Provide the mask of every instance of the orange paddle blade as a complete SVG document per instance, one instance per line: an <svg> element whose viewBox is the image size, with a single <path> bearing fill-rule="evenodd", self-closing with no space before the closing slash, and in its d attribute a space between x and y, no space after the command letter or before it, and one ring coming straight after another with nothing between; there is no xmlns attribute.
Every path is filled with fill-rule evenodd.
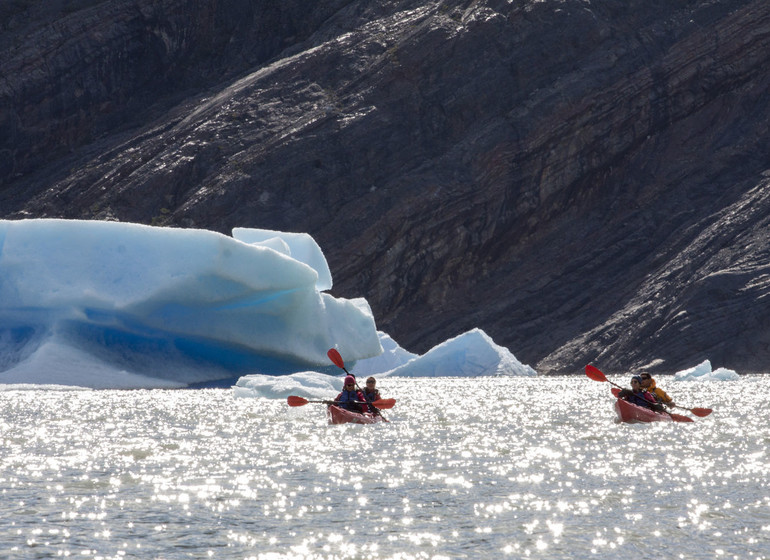
<svg viewBox="0 0 770 560"><path fill-rule="evenodd" d="M708 408L690 408L692 409L688 409L696 416L701 417L705 417L712 413L713 410Z"/></svg>
<svg viewBox="0 0 770 560"><path fill-rule="evenodd" d="M288 405L294 407L303 406L309 402L307 399L297 396L289 396L287 399Z"/></svg>
<svg viewBox="0 0 770 560"><path fill-rule="evenodd" d="M343 369L345 369L344 362L339 352L334 348L328 349L327 355L334 364Z"/></svg>
<svg viewBox="0 0 770 560"><path fill-rule="evenodd" d="M379 399L371 402L370 404L379 409L388 409L392 408L395 404L396 400L393 398L386 399Z"/></svg>
<svg viewBox="0 0 770 560"><path fill-rule="evenodd" d="M591 379L595 381L604 382L608 381L605 375L597 368L591 365L586 365L585 367L586 375Z"/></svg>

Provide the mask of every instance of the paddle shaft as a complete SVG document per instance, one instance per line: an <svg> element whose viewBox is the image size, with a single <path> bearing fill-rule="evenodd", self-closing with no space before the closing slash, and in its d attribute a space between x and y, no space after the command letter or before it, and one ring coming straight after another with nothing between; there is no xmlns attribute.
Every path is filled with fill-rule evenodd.
<svg viewBox="0 0 770 560"><path fill-rule="evenodd" d="M296 407L303 406L310 403L317 403L330 405L335 404L342 404L344 401L328 400L309 400L302 397L292 395L287 398L287 402L289 406ZM354 404L368 404L375 408L392 408L395 404L395 399L380 399L371 402L363 401L348 401Z"/></svg>
<svg viewBox="0 0 770 560"><path fill-rule="evenodd" d="M327 400L322 400L318 401L314 400L309 400L308 403L320 403L330 405L338 405L343 404L343 401ZM365 401L347 401L348 403L353 404L370 404Z"/></svg>

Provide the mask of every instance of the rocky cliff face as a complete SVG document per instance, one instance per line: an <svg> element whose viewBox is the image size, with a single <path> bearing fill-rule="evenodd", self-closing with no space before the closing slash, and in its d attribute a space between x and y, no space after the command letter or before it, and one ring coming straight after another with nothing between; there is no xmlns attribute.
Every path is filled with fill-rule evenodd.
<svg viewBox="0 0 770 560"><path fill-rule="evenodd" d="M742 372L770 370L767 290L770 163L770 4L762 0L658 2L649 0L443 1L347 1L306 3L118 0L67 2L35 11L22 2L6 17L0 47L0 214L6 217L53 217L123 220L224 231L240 226L307 231L323 246L335 277L335 295L367 297L381 328L415 352L477 325L542 373L577 373L590 360L609 372L645 365L658 372L673 371L705 359Z"/></svg>

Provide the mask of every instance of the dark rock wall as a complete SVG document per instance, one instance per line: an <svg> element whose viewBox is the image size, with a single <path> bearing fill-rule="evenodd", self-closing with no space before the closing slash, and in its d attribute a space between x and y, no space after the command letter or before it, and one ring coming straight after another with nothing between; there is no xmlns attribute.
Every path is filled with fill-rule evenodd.
<svg viewBox="0 0 770 560"><path fill-rule="evenodd" d="M324 2L309 8L298 2L251 2L247 0L124 0L65 2L23 2L9 2L0 13L2 21L2 66L0 122L0 148L7 158L0 172L0 186L47 163L52 154L59 156L119 129L141 127L151 118L164 118L171 105L265 61L311 34L319 23L338 11L346 2Z"/></svg>
<svg viewBox="0 0 770 560"><path fill-rule="evenodd" d="M477 325L543 373L577 372L589 360L612 372L643 365L669 372L704 359L743 371L769 371L765 304L767 184L769 161L770 4L758 1L446 1L276 3L227 1L89 2L65 15L17 15L2 39L0 94L0 214L7 217L41 216L123 220L224 231L240 226L309 231L326 250L335 279L334 295L367 297L381 328L410 350L419 351Z"/></svg>

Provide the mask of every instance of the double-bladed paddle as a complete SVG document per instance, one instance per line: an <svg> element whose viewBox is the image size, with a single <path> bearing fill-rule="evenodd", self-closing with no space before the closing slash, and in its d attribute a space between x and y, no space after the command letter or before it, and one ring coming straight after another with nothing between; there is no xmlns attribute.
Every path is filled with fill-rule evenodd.
<svg viewBox="0 0 770 560"><path fill-rule="evenodd" d="M608 380L603 372L602 372L596 367L589 364L585 366L586 375L592 380L600 382L607 382L621 389L622 387ZM673 405L677 408L681 408L689 411L696 416L701 417L705 417L712 413L713 410L708 408L690 408L678 405Z"/></svg>
<svg viewBox="0 0 770 560"><path fill-rule="evenodd" d="M333 363L345 371L346 374L351 375L346 368L343 360L339 352L334 348L328 349L327 355ZM371 403L363 403L366 404L371 404L377 408L391 408L395 403L395 399L380 399ZM379 406L374 403L381 403L384 401L392 401L392 405L385 407ZM358 391L362 391L361 390L356 381L356 387ZM380 416L383 415L379 412Z"/></svg>
<svg viewBox="0 0 770 560"><path fill-rule="evenodd" d="M309 403L318 403L330 405L339 404L338 401L330 400L310 400L297 396L289 396L287 399L288 405L294 407L303 406ZM371 402L371 403L364 401L356 402L356 404L370 404L379 409L391 409L395 404L395 399L391 398L387 399L379 399Z"/></svg>

